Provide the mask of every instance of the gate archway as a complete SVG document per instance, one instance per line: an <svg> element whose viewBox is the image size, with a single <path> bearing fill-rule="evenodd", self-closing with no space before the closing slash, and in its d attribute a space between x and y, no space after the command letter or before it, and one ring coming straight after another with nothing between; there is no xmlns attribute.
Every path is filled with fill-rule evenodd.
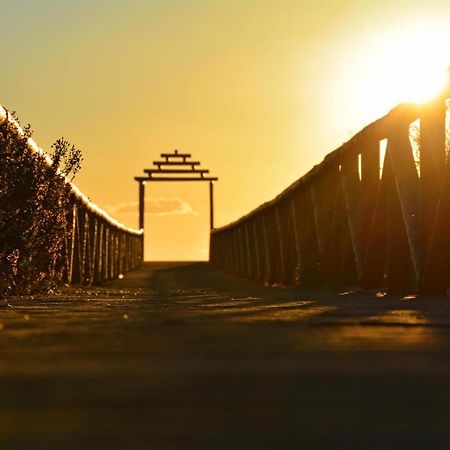
<svg viewBox="0 0 450 450"><path fill-rule="evenodd" d="M135 178L139 185L139 228L144 230L145 206L145 184L148 182L193 182L204 181L209 183L209 194L210 230L214 229L214 182L218 181L218 177L207 176L209 170L200 168L201 164L200 161L192 161L190 153L179 153L177 149L172 153L161 153L159 160L153 161L153 167L149 169L143 169L147 176L139 176ZM144 237L142 240L142 251L144 251Z"/></svg>

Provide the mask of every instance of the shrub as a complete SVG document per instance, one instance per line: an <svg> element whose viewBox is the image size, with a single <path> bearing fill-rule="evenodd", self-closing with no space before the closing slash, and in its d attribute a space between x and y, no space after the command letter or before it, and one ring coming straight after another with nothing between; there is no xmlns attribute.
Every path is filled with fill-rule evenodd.
<svg viewBox="0 0 450 450"><path fill-rule="evenodd" d="M53 143L50 159L32 148L29 141L33 132L29 125L22 130L13 121L19 122L13 113L12 120L6 120L0 126L0 294L26 294L40 290L48 290L63 278L65 267L65 243L70 232L71 224L68 219L71 201L69 177L73 178L80 168L81 152L62 138Z"/></svg>

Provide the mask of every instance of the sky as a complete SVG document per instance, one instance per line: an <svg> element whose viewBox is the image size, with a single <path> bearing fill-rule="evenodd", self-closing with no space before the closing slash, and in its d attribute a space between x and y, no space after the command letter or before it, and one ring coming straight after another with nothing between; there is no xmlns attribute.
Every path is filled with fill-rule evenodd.
<svg viewBox="0 0 450 450"><path fill-rule="evenodd" d="M75 181L84 194L123 223L137 227L138 186L134 179L163 152L179 151L188 152L219 180L215 185L215 226L225 225L278 194L359 130L388 111L398 103L436 88L450 61L450 2L446 0L411 1L407 0L296 0L0 0L0 26L2 33L0 83L0 105L16 111L23 124L31 123L36 141L45 151L61 135L83 151L83 166ZM146 186L145 256L152 260L207 260L209 235L208 183L153 183Z"/></svg>

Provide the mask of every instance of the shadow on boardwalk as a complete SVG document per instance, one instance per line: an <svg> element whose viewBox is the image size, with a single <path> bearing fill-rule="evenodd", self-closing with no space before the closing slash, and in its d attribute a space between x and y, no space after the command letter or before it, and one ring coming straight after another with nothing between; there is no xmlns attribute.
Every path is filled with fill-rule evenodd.
<svg viewBox="0 0 450 450"><path fill-rule="evenodd" d="M10 300L14 308L0 309L0 448L5 450L38 449L254 449L269 448L298 449L447 448L450 392L450 303L448 299L384 297L346 293L311 293L290 289L266 288L214 271L203 263L149 263L126 277L101 288L68 291L63 296L41 299Z"/></svg>

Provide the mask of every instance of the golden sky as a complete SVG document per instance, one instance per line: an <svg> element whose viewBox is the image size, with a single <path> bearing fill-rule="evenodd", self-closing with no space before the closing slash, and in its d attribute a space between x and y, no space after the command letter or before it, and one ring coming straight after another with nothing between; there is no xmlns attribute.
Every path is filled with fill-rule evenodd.
<svg viewBox="0 0 450 450"><path fill-rule="evenodd" d="M392 108L398 102L433 93L450 62L450 2L446 0L411 1L407 0L317 0L313 1L263 0L72 0L0 0L0 24L3 37L0 74L0 104L17 112L23 123L32 123L36 142L45 149L61 135L82 149L85 160L76 181L84 193L126 225L136 226L137 183L132 179L162 153L178 149L189 153L221 180L215 185L216 225L224 225L276 195L354 133ZM207 259L209 225L207 184L159 183L147 187L146 258L156 260Z"/></svg>

